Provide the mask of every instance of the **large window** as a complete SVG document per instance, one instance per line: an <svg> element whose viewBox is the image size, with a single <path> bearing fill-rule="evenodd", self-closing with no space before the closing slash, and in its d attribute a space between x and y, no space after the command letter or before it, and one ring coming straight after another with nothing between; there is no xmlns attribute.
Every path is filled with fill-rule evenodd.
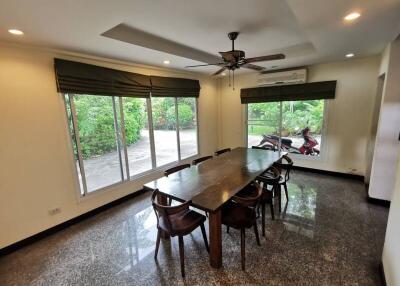
<svg viewBox="0 0 400 286"><path fill-rule="evenodd" d="M277 150L281 149L290 153L315 156L319 156L322 142L324 111L324 100L311 100L307 101L291 101L248 104L248 123L247 128L248 134L247 136L248 146L261 146L268 149Z"/></svg>
<svg viewBox="0 0 400 286"><path fill-rule="evenodd" d="M175 163L198 154L197 137L197 117L196 98L140 98L66 94L65 98L66 108L75 161L82 195L89 193L120 182L130 180L156 168Z"/></svg>

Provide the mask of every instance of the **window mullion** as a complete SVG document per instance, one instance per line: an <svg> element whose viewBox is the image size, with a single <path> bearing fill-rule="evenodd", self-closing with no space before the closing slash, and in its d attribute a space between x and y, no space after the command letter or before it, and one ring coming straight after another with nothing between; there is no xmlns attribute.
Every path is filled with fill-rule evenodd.
<svg viewBox="0 0 400 286"><path fill-rule="evenodd" d="M146 101L147 111L148 119L150 146L151 151L152 167L154 170L156 167L156 155L155 151L154 132L153 122L152 111L151 98L147 98Z"/></svg>
<svg viewBox="0 0 400 286"><path fill-rule="evenodd" d="M120 116L121 124L122 146L123 144L125 163L127 180L130 180L130 173L127 148L126 140L125 123L124 119L123 102L122 97L119 97Z"/></svg>
<svg viewBox="0 0 400 286"><path fill-rule="evenodd" d="M199 127L198 112L198 98L195 98L195 108L196 124L196 137L197 143L196 141L197 147L197 154L195 155L197 155L201 152L199 151L200 149L199 131Z"/></svg>
<svg viewBox="0 0 400 286"><path fill-rule="evenodd" d="M121 178L123 182L125 180L124 176L124 172L122 162L121 149L118 131L119 129L117 115L115 103L115 98L113 95L112 100L112 101L114 120L114 130L116 145L119 159L120 165Z"/></svg>
<svg viewBox="0 0 400 286"><path fill-rule="evenodd" d="M179 118L178 105L178 101L176 96L174 99L175 105L175 109L176 125L175 123L176 129L177 142L178 158L178 162L182 161L181 160L180 140L179 125Z"/></svg>
<svg viewBox="0 0 400 286"><path fill-rule="evenodd" d="M280 101L279 104L279 139L278 148L279 152L281 151L282 141L282 117L283 119L282 114L282 101Z"/></svg>
<svg viewBox="0 0 400 286"><path fill-rule="evenodd" d="M71 95L69 96L70 102L71 112L73 127L75 138L78 156L79 167L82 181L83 191L83 196L87 195L88 192L87 189L86 177L84 168L83 163L83 158L81 148L80 138L79 133L79 129L77 121L77 117L75 105L74 101L74 97L75 96Z"/></svg>

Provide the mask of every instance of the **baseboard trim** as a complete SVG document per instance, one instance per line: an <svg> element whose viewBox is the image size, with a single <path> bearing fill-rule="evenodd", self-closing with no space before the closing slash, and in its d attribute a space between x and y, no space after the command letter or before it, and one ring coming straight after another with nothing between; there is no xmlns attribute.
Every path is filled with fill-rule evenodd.
<svg viewBox="0 0 400 286"><path fill-rule="evenodd" d="M69 227L75 224L100 213L111 208L129 200L142 194L149 191L144 189L135 192L127 195L111 202L80 215L57 225L31 236L0 249L0 257L11 253L15 251L33 243L37 241Z"/></svg>
<svg viewBox="0 0 400 286"><path fill-rule="evenodd" d="M367 198L367 202L373 204L383 206L389 208L390 208L391 203L390 201L374 198L373 198L368 195Z"/></svg>
<svg viewBox="0 0 400 286"><path fill-rule="evenodd" d="M371 204L379 205L385 207L390 208L390 206L391 202L387 200L384 200L370 197L369 194L369 184L367 183L365 184L366 190L367 202Z"/></svg>
<svg viewBox="0 0 400 286"><path fill-rule="evenodd" d="M345 173L317 169L305 167L297 166L294 165L292 168L298 170L309 172L317 173L327 175L338 177L355 179L360 181L364 181L364 176L355 174Z"/></svg>
<svg viewBox="0 0 400 286"><path fill-rule="evenodd" d="M387 286L387 282L386 281L384 269L384 268L382 260L379 264L379 269L380 275L382 282L383 285L386 286Z"/></svg>

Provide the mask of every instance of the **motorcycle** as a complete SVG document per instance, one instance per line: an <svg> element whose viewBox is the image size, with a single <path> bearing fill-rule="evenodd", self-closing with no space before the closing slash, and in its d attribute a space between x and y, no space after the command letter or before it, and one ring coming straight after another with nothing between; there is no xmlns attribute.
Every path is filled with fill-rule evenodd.
<svg viewBox="0 0 400 286"><path fill-rule="evenodd" d="M281 140L281 151L286 151L284 152L299 154L316 156L320 154L319 148L315 147L319 144L317 140L310 135L310 129L307 127L301 131L298 135L302 135L304 141L303 145L299 148L292 146L293 142L290 138L286 138L282 137ZM257 146L265 149L270 150L277 151L279 148L279 136L270 134L268 135L262 135L263 139L261 141Z"/></svg>

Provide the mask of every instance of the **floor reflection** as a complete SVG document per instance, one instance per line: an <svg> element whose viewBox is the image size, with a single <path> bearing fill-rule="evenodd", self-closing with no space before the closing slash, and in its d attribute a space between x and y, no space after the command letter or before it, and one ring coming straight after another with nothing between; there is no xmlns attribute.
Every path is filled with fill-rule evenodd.
<svg viewBox="0 0 400 286"><path fill-rule="evenodd" d="M306 187L304 184L288 183L289 197L289 202L285 201L285 206L283 210L281 215L286 228L288 231L295 232L306 237L313 238L314 234L315 218L316 209L317 193L316 189L312 187ZM285 200L286 199L282 194L282 198Z"/></svg>
<svg viewBox="0 0 400 286"><path fill-rule="evenodd" d="M130 259L130 263L124 266L122 270L127 271L131 269L143 259L145 258L154 251L155 240L157 232L156 225L156 217L152 207L149 207L136 214L131 218L124 223L125 231L127 238L128 243L126 251Z"/></svg>

